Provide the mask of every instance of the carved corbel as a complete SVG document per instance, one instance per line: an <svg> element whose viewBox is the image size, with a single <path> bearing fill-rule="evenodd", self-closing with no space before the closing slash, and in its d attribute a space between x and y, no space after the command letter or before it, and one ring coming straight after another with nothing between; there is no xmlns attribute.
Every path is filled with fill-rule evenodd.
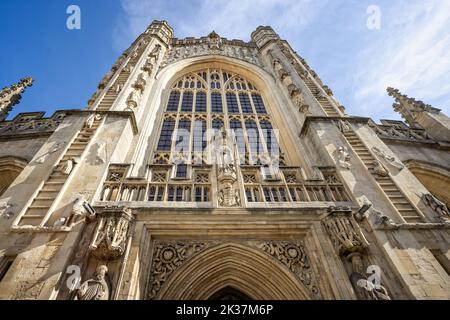
<svg viewBox="0 0 450 320"><path fill-rule="evenodd" d="M102 261L114 260L122 256L125 251L133 219L133 217L130 209L119 207L107 207L99 214L98 221L90 247L91 254Z"/></svg>
<svg viewBox="0 0 450 320"><path fill-rule="evenodd" d="M329 215L324 219L323 224L336 250L339 254L344 256L356 252L364 252L369 244L365 238L359 226L353 217L351 208L347 207L331 207L329 210Z"/></svg>

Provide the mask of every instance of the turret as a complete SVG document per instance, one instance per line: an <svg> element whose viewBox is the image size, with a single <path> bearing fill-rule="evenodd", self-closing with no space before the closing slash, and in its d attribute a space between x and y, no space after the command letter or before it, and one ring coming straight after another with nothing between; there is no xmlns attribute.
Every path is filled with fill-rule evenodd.
<svg viewBox="0 0 450 320"><path fill-rule="evenodd" d="M33 79L30 77L26 77L28 78L21 79L20 82L9 87L6 87L0 91L0 121L4 120L8 117L9 113L12 109L12 107L19 103L21 99L21 96L25 89L33 84Z"/></svg>

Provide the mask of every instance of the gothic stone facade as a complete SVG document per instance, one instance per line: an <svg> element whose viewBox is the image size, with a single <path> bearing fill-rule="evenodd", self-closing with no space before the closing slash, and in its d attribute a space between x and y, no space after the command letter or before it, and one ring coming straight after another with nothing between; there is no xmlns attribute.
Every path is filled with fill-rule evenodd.
<svg viewBox="0 0 450 320"><path fill-rule="evenodd" d="M380 125L370 119L348 115L331 91L301 57L269 27L258 27L248 42L225 39L214 33L202 38L175 39L168 23L155 20L111 68L84 109L58 111L49 119L41 113L23 113L8 121L7 114L33 80L27 79L0 92L0 299L242 299L450 299L450 119L437 109L389 88L395 107L407 122L382 120ZM213 139L229 151L216 153L207 151ZM186 131L188 136L173 142L173 132ZM277 143L276 157L267 145ZM219 140L206 133L218 131ZM264 134L278 129L276 136Z"/></svg>

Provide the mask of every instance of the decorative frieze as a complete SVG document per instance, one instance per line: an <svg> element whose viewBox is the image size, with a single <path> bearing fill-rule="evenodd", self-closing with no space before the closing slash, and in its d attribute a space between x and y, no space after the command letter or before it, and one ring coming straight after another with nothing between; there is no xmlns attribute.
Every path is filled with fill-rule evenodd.
<svg viewBox="0 0 450 320"><path fill-rule="evenodd" d="M170 50L166 54L162 63L161 68L181 60L208 55L220 55L232 58L243 60L249 63L262 67L262 64L259 58L257 48L250 44L246 44L240 41L230 41L217 35L214 31L209 36L198 39L175 40Z"/></svg>
<svg viewBox="0 0 450 320"><path fill-rule="evenodd" d="M385 125L371 124L371 127L380 138L385 139L392 139L411 142L426 143L437 143L437 141L430 137L425 130L416 128L411 128L407 126L402 127L390 125Z"/></svg>

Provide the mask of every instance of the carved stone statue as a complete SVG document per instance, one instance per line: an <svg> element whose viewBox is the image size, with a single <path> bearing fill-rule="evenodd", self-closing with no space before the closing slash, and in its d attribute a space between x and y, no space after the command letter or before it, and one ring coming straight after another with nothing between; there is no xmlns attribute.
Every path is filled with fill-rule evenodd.
<svg viewBox="0 0 450 320"><path fill-rule="evenodd" d="M342 133L344 133L352 131L351 127L350 126L347 121L339 120L337 121L337 125L339 129Z"/></svg>
<svg viewBox="0 0 450 320"><path fill-rule="evenodd" d="M339 166L343 168L348 170L351 168L350 159L350 155L346 146L339 146L337 150L337 154L338 162Z"/></svg>
<svg viewBox="0 0 450 320"><path fill-rule="evenodd" d="M351 208L347 207L331 207L329 209L330 215L322 222L337 252L342 255L346 255L350 253L361 252L369 245L360 228L356 221L353 219Z"/></svg>
<svg viewBox="0 0 450 320"><path fill-rule="evenodd" d="M15 214L11 211L7 211L10 209L13 207L14 207L14 205L7 202L0 202L0 218L1 216L3 218L8 220Z"/></svg>
<svg viewBox="0 0 450 320"><path fill-rule="evenodd" d="M429 194L423 194L422 197L423 202L439 215L440 218L450 218L450 211L446 204L442 202L431 194L427 193Z"/></svg>
<svg viewBox="0 0 450 320"><path fill-rule="evenodd" d="M100 265L96 271L95 278L89 279L82 283L80 287L77 291L74 300L109 300L109 294L110 294L108 285L106 281L106 275L109 269L104 265Z"/></svg>
<svg viewBox="0 0 450 320"><path fill-rule="evenodd" d="M216 138L214 142L215 146L215 156L217 163L217 175L219 199L219 205L226 207L233 207L241 205L240 197L238 187L234 185L237 183L236 158L236 146L234 140L223 127L220 130L220 139Z"/></svg>
<svg viewBox="0 0 450 320"><path fill-rule="evenodd" d="M353 272L350 278L359 298L366 300L391 300L391 299L385 287L380 284L376 285L371 282L362 274L357 272Z"/></svg>
<svg viewBox="0 0 450 320"><path fill-rule="evenodd" d="M395 159L395 157L387 155L386 153L382 151L378 148L377 147L373 147L372 149L375 154L380 157L388 161L391 165L400 170L404 168L404 166L402 163Z"/></svg>
<svg viewBox="0 0 450 320"><path fill-rule="evenodd" d="M133 108L137 108L138 105L141 97L141 93L140 92L138 89L134 89L129 95L126 102L128 107Z"/></svg>
<svg viewBox="0 0 450 320"><path fill-rule="evenodd" d="M149 53L149 57L156 57L158 56L161 49L161 45L160 44L156 44L152 51Z"/></svg>
<svg viewBox="0 0 450 320"><path fill-rule="evenodd" d="M379 176L384 177L388 176L389 174L386 168L377 160L376 159L373 163L373 169L375 174Z"/></svg>
<svg viewBox="0 0 450 320"><path fill-rule="evenodd" d="M70 175L74 167L78 162L79 161L78 158L73 157L69 159L68 159L61 168L60 172L65 175Z"/></svg>
<svg viewBox="0 0 450 320"><path fill-rule="evenodd" d="M147 74L145 73L140 73L136 81L133 85L134 88L140 90L142 93L145 89L145 87L147 83Z"/></svg>
<svg viewBox="0 0 450 320"><path fill-rule="evenodd" d="M86 119L85 123L85 127L89 129L91 129L95 121L98 121L102 119L102 116L99 114L92 114Z"/></svg>

